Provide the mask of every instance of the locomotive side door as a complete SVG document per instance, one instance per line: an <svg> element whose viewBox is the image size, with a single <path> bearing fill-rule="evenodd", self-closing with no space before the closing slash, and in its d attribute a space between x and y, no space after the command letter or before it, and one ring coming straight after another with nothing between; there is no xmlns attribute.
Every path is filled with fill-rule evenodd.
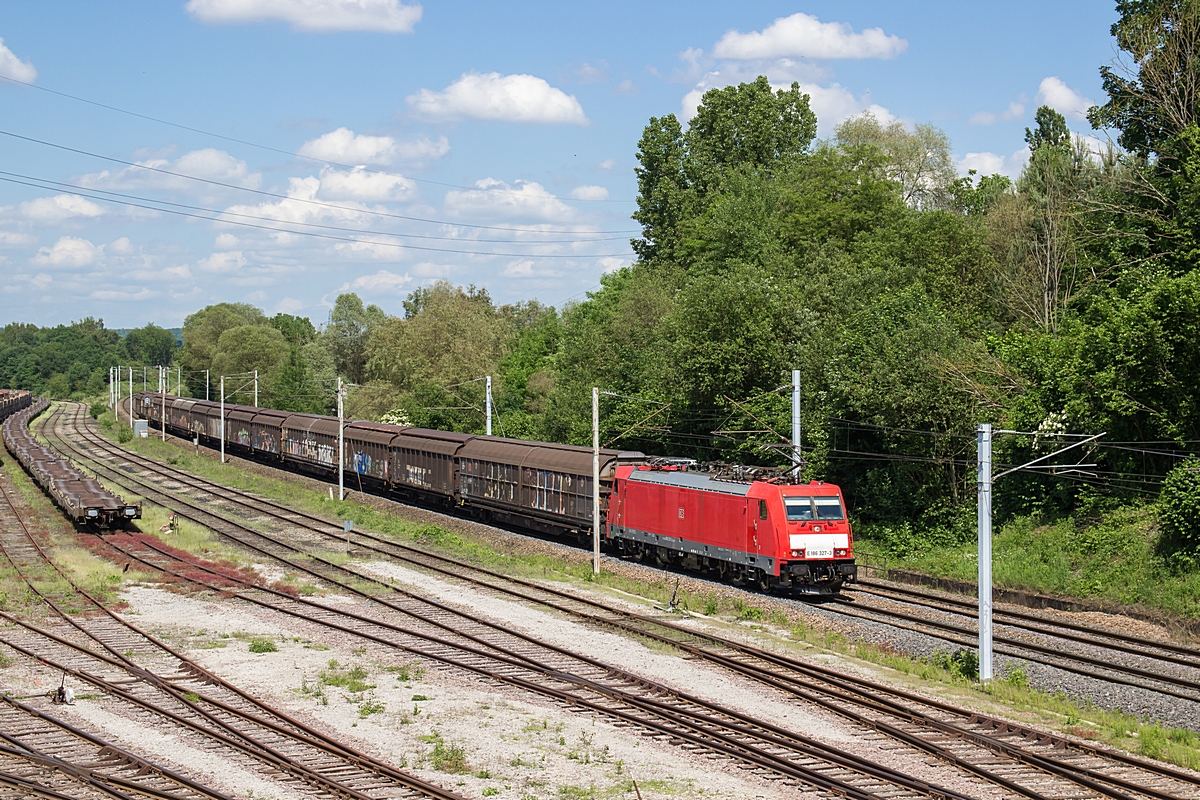
<svg viewBox="0 0 1200 800"><path fill-rule="evenodd" d="M760 553L764 545L772 539L773 534L769 517L768 504L765 499L750 497L748 501L748 513L751 518L752 523L746 547L747 552L755 554Z"/></svg>

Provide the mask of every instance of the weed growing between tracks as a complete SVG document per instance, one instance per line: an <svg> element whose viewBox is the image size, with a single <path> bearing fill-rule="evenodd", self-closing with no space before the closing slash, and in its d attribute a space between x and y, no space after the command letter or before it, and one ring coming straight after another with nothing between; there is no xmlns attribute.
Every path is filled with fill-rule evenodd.
<svg viewBox="0 0 1200 800"><path fill-rule="evenodd" d="M648 582L609 572L593 577L590 563L537 554L508 554L485 542L438 526L406 522L357 500L335 501L297 481L265 476L191 452L183 444L140 438L127 445L143 455L162 460L213 481L253 493L324 518L353 520L355 529L389 537L516 577L587 584L664 606L673 596L679 610L701 612L719 622L735 623L743 633L748 627L769 636L774 646L805 650L816 648L860 660L865 665L883 666L911 679L909 683L940 684L953 702L972 707L991 706L995 714L1013 711L1045 727L1096 740L1185 767L1200 768L1200 740L1192 732L1165 728L1123 713L1104 711L1031 689L1022 672L980 688L951 656L940 666L932 660L913 659L863 642L851 641L834 632L809 626L800 611L791 613L764 597L760 605L729 592L692 592L680 587L677 595L675 575ZM340 562L348 559L345 553L334 549L321 555ZM1032 535L1035 531L1009 527L1015 537ZM102 433L112 440L116 433L101 426ZM378 589L362 586L370 593Z"/></svg>
<svg viewBox="0 0 1200 800"><path fill-rule="evenodd" d="M26 521L32 530L45 532L49 536L48 548L45 540L38 541L48 552L53 561L69 575L73 581L102 602L111 604L117 601L120 589L125 583L145 581L151 576L139 570L122 571L120 567L94 554L87 546L93 534L76 532L53 503L36 485L18 463L3 450L3 471L10 479L16 491L12 499L22 504L32 512L32 517ZM28 610L42 607L42 601L33 596L24 582L4 559L0 559L4 566L0 571L0 608L7 610ZM66 582L51 567L34 569L38 577L40 589L54 596L70 597L72 593ZM63 609L71 613L82 611L68 602Z"/></svg>

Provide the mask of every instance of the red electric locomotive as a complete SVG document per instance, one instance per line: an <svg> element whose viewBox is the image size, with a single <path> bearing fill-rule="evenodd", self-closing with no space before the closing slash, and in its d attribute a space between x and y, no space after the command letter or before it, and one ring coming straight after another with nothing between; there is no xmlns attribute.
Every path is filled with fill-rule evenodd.
<svg viewBox="0 0 1200 800"><path fill-rule="evenodd" d="M787 484L723 480L698 473L641 465L618 466L608 503L607 538L616 551L656 563L710 571L723 579L751 584L762 590L779 589L811 594L835 594L844 582L856 580L852 533L839 487L825 483Z"/></svg>

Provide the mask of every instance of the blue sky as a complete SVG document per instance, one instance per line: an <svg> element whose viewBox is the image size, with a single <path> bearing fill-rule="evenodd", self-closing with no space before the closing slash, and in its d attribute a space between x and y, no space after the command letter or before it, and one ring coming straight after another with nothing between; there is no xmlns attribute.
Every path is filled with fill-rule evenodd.
<svg viewBox="0 0 1200 800"><path fill-rule="evenodd" d="M558 306L584 297L604 272L630 263L636 142L649 116L688 114L702 90L765 75L779 86L797 79L811 95L824 137L843 119L866 109L910 123L931 123L948 132L959 167L1017 174L1022 164L1023 132L1042 102L1059 108L1077 133L1090 133L1081 111L1101 96L1098 68L1114 59L1111 2L792 2L486 3L397 0L164 0L112 3L47 1L5 4L0 29L0 152L0 212L0 320L53 324L93 314L111 326L179 325L189 312L218 301L247 302L324 322L338 291L352 290L394 314L408 291L439 279L486 286L498 303L533 298Z"/></svg>

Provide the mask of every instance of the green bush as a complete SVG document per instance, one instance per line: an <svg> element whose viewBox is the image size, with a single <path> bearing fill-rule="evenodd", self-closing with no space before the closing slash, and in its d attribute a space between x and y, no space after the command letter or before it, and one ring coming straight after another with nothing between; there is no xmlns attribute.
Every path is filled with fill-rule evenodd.
<svg viewBox="0 0 1200 800"><path fill-rule="evenodd" d="M961 649L953 653L947 653L943 651L936 651L932 656L931 660L934 665L946 670L956 677L972 681L978 680L978 655L974 650Z"/></svg>
<svg viewBox="0 0 1200 800"><path fill-rule="evenodd" d="M127 443L132 441L134 437L132 428L123 426L118 428L117 435L118 442L123 443Z"/></svg>
<svg viewBox="0 0 1200 800"><path fill-rule="evenodd" d="M1185 464L1173 469L1164 480L1159 499L1159 517L1162 536L1161 543L1166 555L1173 561L1181 565L1194 564L1200 555L1200 469Z"/></svg>
<svg viewBox="0 0 1200 800"><path fill-rule="evenodd" d="M107 404L102 401L91 403L89 410L91 418L96 419L107 410Z"/></svg>
<svg viewBox="0 0 1200 800"><path fill-rule="evenodd" d="M262 653L277 652L277 645L271 639L261 638L255 638L249 645L249 651L253 653Z"/></svg>

